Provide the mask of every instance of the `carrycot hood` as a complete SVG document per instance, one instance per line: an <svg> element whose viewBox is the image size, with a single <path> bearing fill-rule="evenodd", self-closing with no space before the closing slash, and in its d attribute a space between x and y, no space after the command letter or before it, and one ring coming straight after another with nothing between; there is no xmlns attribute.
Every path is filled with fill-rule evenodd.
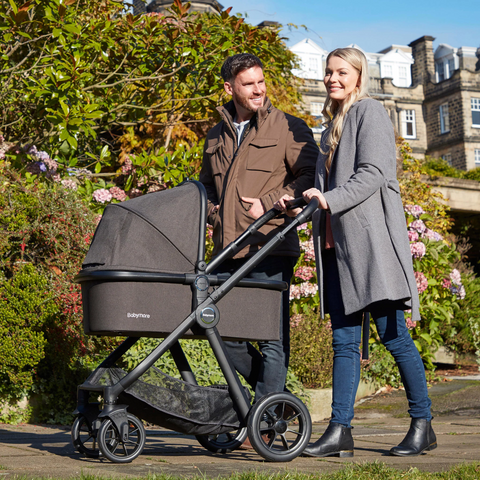
<svg viewBox="0 0 480 480"><path fill-rule="evenodd" d="M108 205L97 228L89 250L82 266L86 270L115 270L150 271L172 273L193 273L205 234L205 225L201 225L201 219L205 217L206 202L203 197L205 193L202 185L197 182L187 182L177 187L145 195L122 203Z"/></svg>

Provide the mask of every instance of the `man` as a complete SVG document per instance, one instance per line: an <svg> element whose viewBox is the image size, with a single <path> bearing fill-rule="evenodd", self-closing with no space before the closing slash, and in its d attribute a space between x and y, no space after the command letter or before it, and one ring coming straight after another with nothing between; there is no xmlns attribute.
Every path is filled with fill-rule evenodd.
<svg viewBox="0 0 480 480"><path fill-rule="evenodd" d="M281 196L287 193L297 198L307 189L313 186L316 160L319 152L311 131L304 121L280 111L274 107L266 96L266 88L262 64L259 58L251 54L240 54L228 57L221 69L225 90L233 99L218 110L223 120L209 131L205 144L200 180L206 188L208 199L208 221L213 226L214 256L246 230L248 226L270 209ZM256 400L271 392L284 391L290 351L289 312L289 291L282 293L282 317L280 321L280 341L258 342L260 352L247 342L226 342L228 353L236 369L254 389ZM290 282L297 259L300 254L298 236L293 230L277 248L250 272L249 277ZM234 272L263 245L292 220L284 215L271 221L250 237L249 244L232 259L225 262L220 266L221 272Z"/></svg>

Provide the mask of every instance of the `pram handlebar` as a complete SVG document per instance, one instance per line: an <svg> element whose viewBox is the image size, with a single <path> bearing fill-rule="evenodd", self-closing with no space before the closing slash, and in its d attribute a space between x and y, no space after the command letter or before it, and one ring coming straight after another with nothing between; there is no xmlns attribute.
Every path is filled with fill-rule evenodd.
<svg viewBox="0 0 480 480"><path fill-rule="evenodd" d="M235 240L226 247L225 247L223 251L207 265L206 273L211 273L219 265L226 260L233 257L234 255L244 247L244 243L250 235L254 233L262 226L272 219L283 213L282 211L272 208L254 222ZM299 215L295 217L293 222L285 229L284 233L285 233L292 228L308 221L311 215L317 210L319 203L318 199L313 198L306 206ZM305 200L302 198L296 198L298 199L290 200L287 208L291 209L300 207L306 204Z"/></svg>
<svg viewBox="0 0 480 480"><path fill-rule="evenodd" d="M285 203L287 207L287 209L293 209L306 206L308 204L307 203L303 197L299 197L291 200L286 201Z"/></svg>

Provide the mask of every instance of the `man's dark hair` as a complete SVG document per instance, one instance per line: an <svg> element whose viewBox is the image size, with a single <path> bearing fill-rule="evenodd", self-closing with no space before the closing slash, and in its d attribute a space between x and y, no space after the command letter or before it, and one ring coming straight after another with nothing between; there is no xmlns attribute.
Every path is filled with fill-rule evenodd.
<svg viewBox="0 0 480 480"><path fill-rule="evenodd" d="M221 71L221 76L225 82L229 82L236 77L237 74L244 70L257 66L263 70L263 65L260 59L256 56L252 54L246 53L241 53L228 57L222 66Z"/></svg>

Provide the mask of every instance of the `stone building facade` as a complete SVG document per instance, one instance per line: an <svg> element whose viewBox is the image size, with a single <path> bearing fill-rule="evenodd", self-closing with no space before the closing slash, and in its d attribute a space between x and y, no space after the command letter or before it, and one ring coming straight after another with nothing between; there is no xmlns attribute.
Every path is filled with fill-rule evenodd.
<svg viewBox="0 0 480 480"><path fill-rule="evenodd" d="M467 170L480 166L480 48L464 47L456 49L444 44L433 50L434 37L424 36L412 42L409 46L393 45L377 53L364 52L369 63L371 95L384 105L399 136L405 138L412 148L414 155L420 158L426 155L445 158L453 167ZM322 129L320 125L321 111L326 98L326 90L323 84L323 74L327 52L310 40L306 39L290 48L300 57L300 68L294 73L303 80L302 90L305 110L319 117L319 127L313 130L318 139Z"/></svg>

